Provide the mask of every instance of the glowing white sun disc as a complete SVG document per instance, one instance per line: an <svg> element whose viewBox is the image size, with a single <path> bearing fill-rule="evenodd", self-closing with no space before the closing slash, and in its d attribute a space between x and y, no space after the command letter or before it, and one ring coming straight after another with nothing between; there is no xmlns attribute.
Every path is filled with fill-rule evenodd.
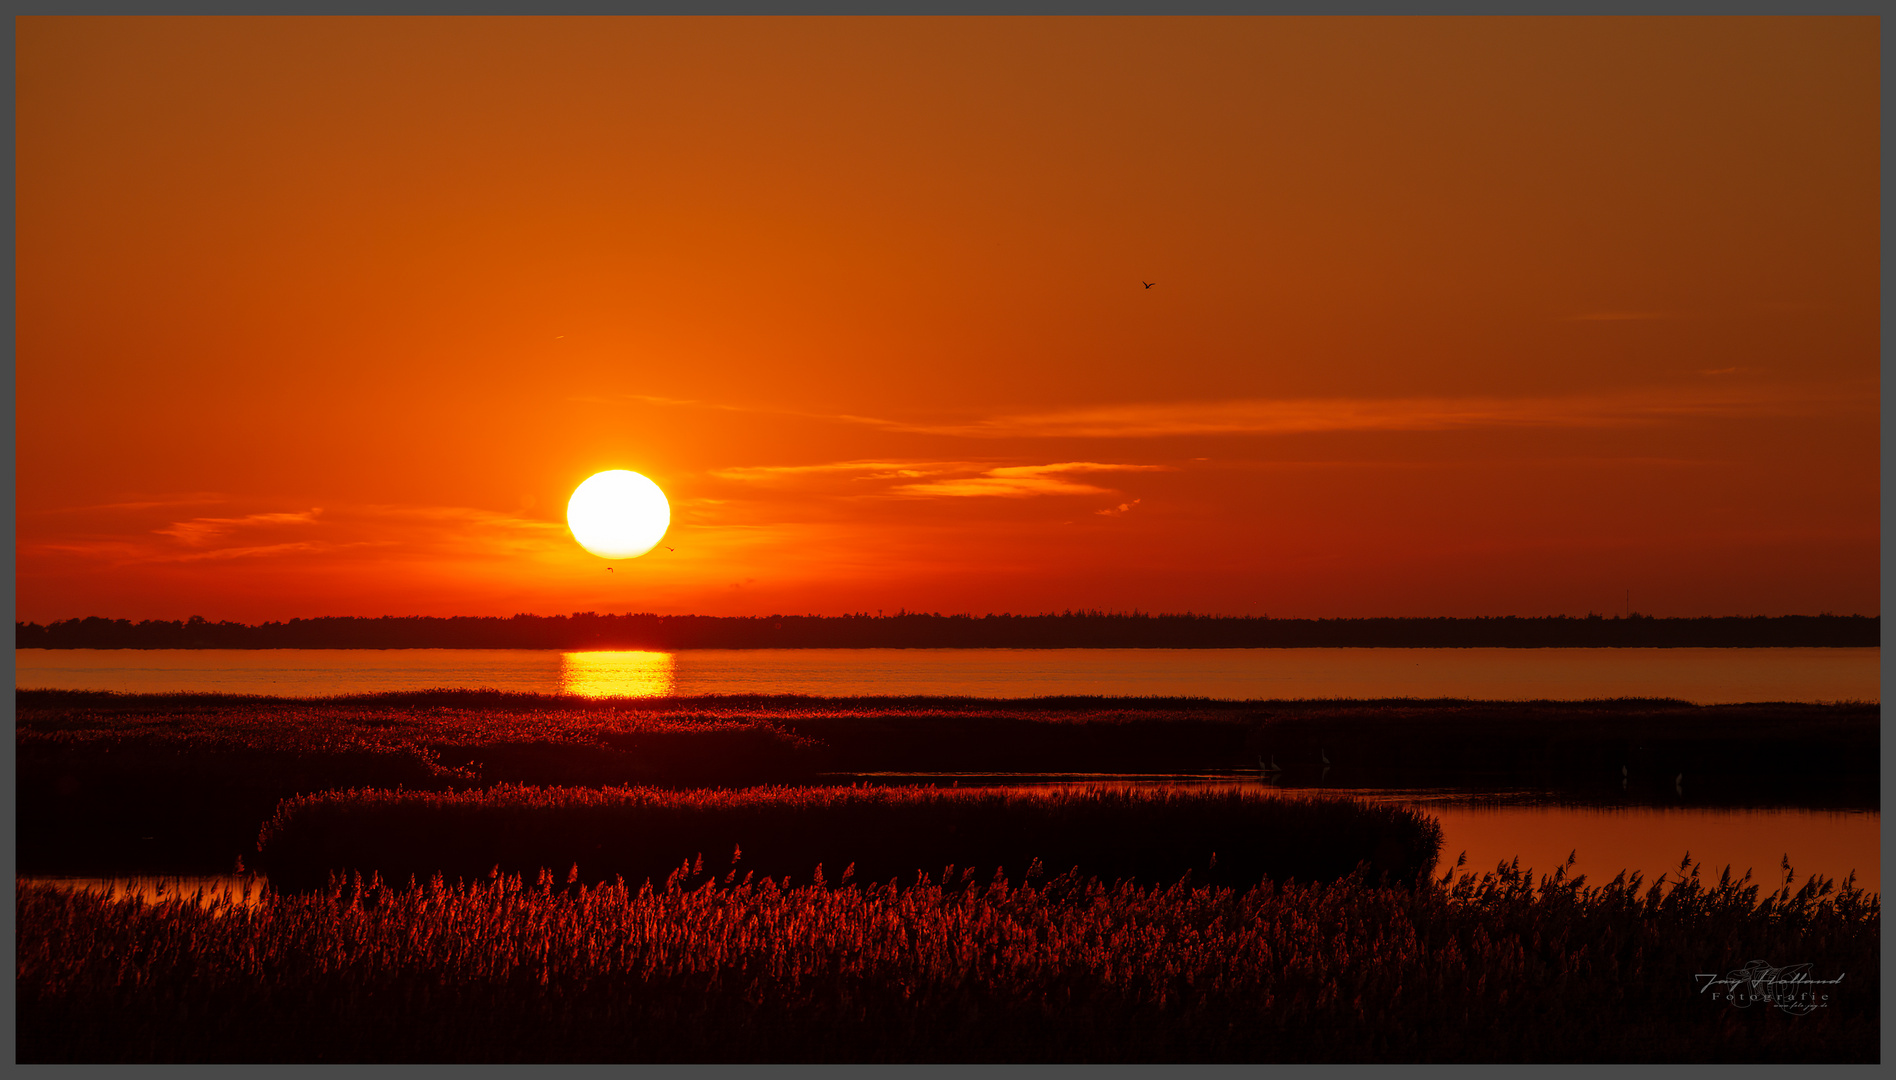
<svg viewBox="0 0 1896 1080"><path fill-rule="evenodd" d="M651 550L666 533L671 519L668 501L656 483L638 473L625 470L611 470L595 474L580 484L569 500L567 513L569 528L580 545L593 554L608 559L632 559Z"/></svg>

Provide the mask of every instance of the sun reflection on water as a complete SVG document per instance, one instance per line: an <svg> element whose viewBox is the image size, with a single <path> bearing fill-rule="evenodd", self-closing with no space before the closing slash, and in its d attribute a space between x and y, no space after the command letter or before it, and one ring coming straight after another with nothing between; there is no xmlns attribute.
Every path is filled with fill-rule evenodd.
<svg viewBox="0 0 1896 1080"><path fill-rule="evenodd" d="M675 683L673 654L667 652L619 650L609 651L565 652L561 658L561 690L565 693L593 697L619 696L632 697L664 696L672 693Z"/></svg>

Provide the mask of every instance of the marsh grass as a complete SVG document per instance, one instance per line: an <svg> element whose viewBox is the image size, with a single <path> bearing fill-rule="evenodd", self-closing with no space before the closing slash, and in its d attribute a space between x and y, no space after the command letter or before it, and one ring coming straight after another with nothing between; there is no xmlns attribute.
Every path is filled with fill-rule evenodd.
<svg viewBox="0 0 1896 1080"><path fill-rule="evenodd" d="M416 779L549 783L652 782L678 774L681 783L704 783L704 776L823 771L1149 772L1252 767L1259 753L1277 756L1290 771L1318 771L1326 755L1342 770L1417 777L1618 775L1621 764L1671 777L1677 770L1766 780L1807 773L1828 779L1875 778L1881 707L1877 703L1696 705L1667 699L1496 702L1427 700L1225 702L1200 699L1069 697L1001 701L964 698L817 698L797 696L726 696L598 700L567 696L443 690L304 699L185 694L137 695L73 691L16 691L20 746L94 749L147 744L207 755L240 751L312 757L347 753L404 757Z"/></svg>
<svg viewBox="0 0 1896 1080"><path fill-rule="evenodd" d="M1877 806L1880 708L1876 704L1700 706L1664 700L1561 702L1376 701L1223 702L1191 699L1054 698L1005 701L958 698L826 698L767 696L592 700L565 696L441 690L316 699L17 690L18 858L32 872L216 871L250 847L256 825L285 797L353 787L457 790L498 784L704 786L810 782L837 773L1184 773L1255 768L1260 756L1277 758L1289 783L1355 787L1502 783L1640 799L1675 800L1674 776L1684 773L1694 802ZM1632 774L1622 793L1621 765Z"/></svg>
<svg viewBox="0 0 1896 1080"><path fill-rule="evenodd" d="M502 709L478 694L447 695L467 707L448 707L423 694L344 703L209 695L128 695L22 691L16 729L19 863L37 872L216 871L252 847L257 827L282 799L306 792L364 787L448 790L502 781L578 784L669 783L755 783L808 776L810 743L762 718L718 714L577 709Z"/></svg>
<svg viewBox="0 0 1896 1080"><path fill-rule="evenodd" d="M260 833L256 862L279 888L312 889L333 871L378 872L387 879L482 876L494 870L526 874L543 865L575 866L584 879L661 880L684 859L717 874L783 876L821 865L832 877L852 867L856 880L915 879L953 864L986 877L1000 867L1018 877L1035 861L1058 872L1073 867L1104 880L1174 881L1189 871L1203 881L1250 886L1262 879L1335 879L1363 864L1391 880L1414 883L1435 865L1442 838L1437 822L1410 808L1338 799L1302 799L1235 790L881 787L762 787L734 790L540 788L511 785L457 793L376 790L322 793L285 801Z"/></svg>
<svg viewBox="0 0 1896 1080"><path fill-rule="evenodd" d="M19 1061L1535 1061L1866 1062L1878 1060L1880 900L1846 882L1761 893L1748 879L1702 882L1695 867L1663 888L1623 876L1603 885L1512 868L1407 886L1380 885L1359 874L1328 883L1109 885L1075 874L1010 883L1002 877L843 885L698 876L686 865L661 885L567 883L557 873L389 888L376 878L335 880L325 892L270 896L262 903L118 900L21 882L17 888ZM1805 1016L1709 1000L1694 975L1727 972L1761 957L1777 964L1812 963L1816 978L1844 977L1828 1006Z"/></svg>

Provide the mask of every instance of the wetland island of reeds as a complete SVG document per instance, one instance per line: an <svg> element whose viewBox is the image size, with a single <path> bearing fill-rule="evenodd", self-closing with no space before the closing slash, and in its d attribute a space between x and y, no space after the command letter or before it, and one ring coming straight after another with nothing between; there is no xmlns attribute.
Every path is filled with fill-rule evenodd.
<svg viewBox="0 0 1896 1080"><path fill-rule="evenodd" d="M1687 863L1657 879L1586 880L1566 867L1462 867L1442 857L1439 825L1419 809L1262 785L1257 764L1311 780L1349 769L1353 785L1507 776L1584 793L1609 761L1727 775L1732 786L1775 781L1797 800L1796 763L1809 759L1874 792L1877 706L1701 706L1665 701L1557 703L729 698L600 701L459 691L308 700L19 692L18 1054L23 1061L1866 1061L1879 1058L1880 895L1846 882L1733 879ZM238 896L108 895L54 877L229 871ZM1033 776L1134 777L1166 772L1230 780L1194 786L1024 785ZM1808 1009L1750 968L1758 960L1797 970L1824 999ZM1759 1002L1731 1000L1738 985L1773 986Z"/></svg>

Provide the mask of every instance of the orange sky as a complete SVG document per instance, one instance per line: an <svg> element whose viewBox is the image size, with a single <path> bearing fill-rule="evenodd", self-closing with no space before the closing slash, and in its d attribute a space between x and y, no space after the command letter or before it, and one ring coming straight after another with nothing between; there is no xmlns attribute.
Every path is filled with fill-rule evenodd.
<svg viewBox="0 0 1896 1080"><path fill-rule="evenodd" d="M17 22L17 612L20 619L607 612L1041 611L1080 607L1298 616L1545 614L1634 609L1655 614L1878 613L1879 58L1876 19L26 19ZM565 497L593 471L645 472L672 498L671 546L606 572L564 529Z"/></svg>

